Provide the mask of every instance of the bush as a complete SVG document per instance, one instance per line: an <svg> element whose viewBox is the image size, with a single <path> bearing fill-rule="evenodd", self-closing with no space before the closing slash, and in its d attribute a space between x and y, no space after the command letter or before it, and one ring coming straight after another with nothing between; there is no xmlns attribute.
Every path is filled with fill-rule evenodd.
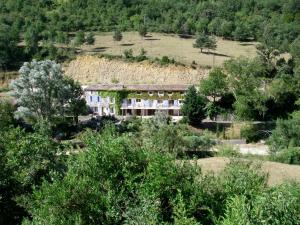
<svg viewBox="0 0 300 225"><path fill-rule="evenodd" d="M216 142L212 139L214 138L210 133L206 132L205 131L202 135L190 134L192 135L184 136L184 138L183 138L185 142L186 150L191 151L198 151L198 150L202 151L206 151L210 149L215 143Z"/></svg>
<svg viewBox="0 0 300 225"><path fill-rule="evenodd" d="M283 163L292 164L300 165L300 147L295 147L293 148L288 148L281 151L277 153L271 155L271 159L275 161Z"/></svg>
<svg viewBox="0 0 300 225"><path fill-rule="evenodd" d="M236 195L228 200L226 204L226 211L224 220L219 224L224 225L247 224L264 224L269 225L273 224L278 225L284 224L285 225L291 225L300 224L300 219L299 190L299 186L295 188L295 184L286 184L274 188L270 188L266 190L259 194L254 198L250 200L242 195Z"/></svg>
<svg viewBox="0 0 300 225"><path fill-rule="evenodd" d="M217 156L224 157L241 157L241 154L238 149L237 149L232 146L226 145L222 145L217 147Z"/></svg>
<svg viewBox="0 0 300 225"><path fill-rule="evenodd" d="M132 60L134 58L133 54L133 50L131 49L126 49L125 51L124 49L123 55L124 53L124 58L128 60Z"/></svg>

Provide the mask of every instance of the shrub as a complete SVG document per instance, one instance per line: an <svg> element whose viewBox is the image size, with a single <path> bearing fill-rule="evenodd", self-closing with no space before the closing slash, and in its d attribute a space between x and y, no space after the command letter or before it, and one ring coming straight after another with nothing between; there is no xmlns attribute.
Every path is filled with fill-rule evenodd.
<svg viewBox="0 0 300 225"><path fill-rule="evenodd" d="M300 147L296 147L292 148L292 147L283 150L277 153L272 154L271 157L272 160L283 163L292 164L300 165Z"/></svg>
<svg viewBox="0 0 300 225"><path fill-rule="evenodd" d="M283 184L285 185L278 186L274 188L270 188L264 191L257 195L252 199L248 199L243 195L236 195L228 200L226 204L226 211L224 220L219 224L224 225L247 224L251 224L280 225L282 224L287 225L291 225L300 224L300 210L299 199L299 185L296 189L294 184Z"/></svg>
<svg viewBox="0 0 300 225"><path fill-rule="evenodd" d="M94 35L91 31L87 36L86 38L86 42L89 46L90 45L94 44L95 40Z"/></svg>
<svg viewBox="0 0 300 225"><path fill-rule="evenodd" d="M128 59L131 60L134 58L133 54L133 50L131 49L126 49L125 51L124 49L123 55L124 53L124 58L128 60Z"/></svg>
<svg viewBox="0 0 300 225"><path fill-rule="evenodd" d="M222 145L217 147L217 156L226 157L241 157L241 154L238 149L237 149L232 146L226 145Z"/></svg>
<svg viewBox="0 0 300 225"><path fill-rule="evenodd" d="M184 139L187 150L191 151L195 151L199 150L206 151L210 149L215 143L216 142L212 139L214 138L210 133L206 132L205 131L202 135L198 135L194 134L186 136L185 135L183 139Z"/></svg>

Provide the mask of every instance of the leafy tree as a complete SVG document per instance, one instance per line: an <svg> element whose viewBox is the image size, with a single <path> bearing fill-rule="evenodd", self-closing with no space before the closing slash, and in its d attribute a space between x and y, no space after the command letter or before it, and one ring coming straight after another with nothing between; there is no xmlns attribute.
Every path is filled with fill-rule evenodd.
<svg viewBox="0 0 300 225"><path fill-rule="evenodd" d="M220 113L222 109L216 104L228 91L226 76L223 72L221 68L217 67L215 68L209 72L209 74L208 78L201 81L200 84L200 93L201 93L207 97L208 99L212 98L212 102L208 102L206 106L207 114L210 118L214 118L216 115Z"/></svg>
<svg viewBox="0 0 300 225"><path fill-rule="evenodd" d="M41 25L37 24L32 24L34 25L29 26L26 30L24 34L24 38L26 46L25 49L25 51L29 54L33 55L37 53L39 49L40 31L41 28L39 26Z"/></svg>
<svg viewBox="0 0 300 225"><path fill-rule="evenodd" d="M19 34L15 34L7 25L1 25L0 28L0 69L6 69L10 68L13 63L12 62L16 60L17 47L18 36L17 35Z"/></svg>
<svg viewBox="0 0 300 225"><path fill-rule="evenodd" d="M33 61L29 63L24 63L20 70L20 78L19 78L12 82L13 95L16 99L19 106L16 112L16 115L29 121L33 122L42 121L46 121L50 123L54 123L58 119L65 116L63 112L69 109L75 110L74 115L78 115L78 103L79 99L78 95L81 93L78 84L68 82L67 86L60 65L53 61L47 60L45 61ZM67 93L73 93L68 95L64 95ZM70 103L71 108L68 108Z"/></svg>
<svg viewBox="0 0 300 225"><path fill-rule="evenodd" d="M76 46L82 45L85 41L85 35L83 31L77 31L75 36L74 43Z"/></svg>
<svg viewBox="0 0 300 225"><path fill-rule="evenodd" d="M23 217L28 215L28 213L23 206L26 205L30 195L35 187L39 186L43 180L51 180L54 173L61 174L64 170L64 155L57 156L60 151L58 143L56 143L46 135L39 133L27 133L19 128L11 128L5 132L1 129L0 142L0 199L0 222L3 224L19 224L22 220ZM49 171L55 172L52 174Z"/></svg>
<svg viewBox="0 0 300 225"><path fill-rule="evenodd" d="M295 111L290 118L286 120L278 119L276 123L276 129L272 131L272 135L270 137L268 141L271 148L271 152L275 153L284 149L291 147L300 147L300 111Z"/></svg>
<svg viewBox="0 0 300 225"><path fill-rule="evenodd" d="M214 103L216 100L216 99L221 97L225 94L226 94L228 90L227 86L226 75L222 70L221 68L217 67L212 70L209 73L208 77L200 82L200 92L206 96L208 96L212 97Z"/></svg>
<svg viewBox="0 0 300 225"><path fill-rule="evenodd" d="M1 130L4 130L8 128L12 125L13 125L14 121L14 115L13 117L14 111L15 109L11 103L5 100L0 100L0 126Z"/></svg>
<svg viewBox="0 0 300 225"><path fill-rule="evenodd" d="M123 37L122 32L119 30L115 30L114 35L113 33L113 37L114 41L121 41Z"/></svg>
<svg viewBox="0 0 300 225"><path fill-rule="evenodd" d="M205 48L207 43L209 39L208 35L207 35L203 33L199 34L198 33L195 44L192 46L195 48L200 48L201 53L202 53L204 48Z"/></svg>
<svg viewBox="0 0 300 225"><path fill-rule="evenodd" d="M198 34L198 36L197 36L195 44L193 45L195 49L196 48L200 48L201 54L203 51L203 49L212 49L212 50L216 49L216 42L215 38L211 37L210 37L207 35L203 33L202 34Z"/></svg>
<svg viewBox="0 0 300 225"><path fill-rule="evenodd" d="M188 90L185 97L184 103L182 107L182 112L184 116L187 120L187 122L193 124L197 124L201 122L205 117L205 110L204 112L205 105L205 99L199 94L197 92L196 88L193 86L191 86Z"/></svg>
<svg viewBox="0 0 300 225"><path fill-rule="evenodd" d="M236 100L234 104L235 109L235 113L239 118L244 119L254 119L260 116L264 118L267 110L266 105L267 98L267 94L265 86L265 69L261 61L257 59L238 58L240 59L234 59L227 61L224 65L225 69L228 79L228 86L229 90L234 96Z"/></svg>
<svg viewBox="0 0 300 225"><path fill-rule="evenodd" d="M232 33L234 29L234 24L232 22L224 20L221 24L220 29L220 35L223 36L223 37L228 39L232 37Z"/></svg>
<svg viewBox="0 0 300 225"><path fill-rule="evenodd" d="M88 45L90 45L94 44L95 40L94 35L91 31L90 34L89 32L86 38L86 41Z"/></svg>
<svg viewBox="0 0 300 225"><path fill-rule="evenodd" d="M69 44L70 41L67 33L65 32L57 32L56 38L56 42L59 43L65 44Z"/></svg>
<svg viewBox="0 0 300 225"><path fill-rule="evenodd" d="M81 97L85 94L84 93L79 82L73 80L73 79L69 78L65 78L64 82L64 86L66 87L63 92L60 93L60 98L65 100L62 101L65 103L66 109L62 108L60 108L66 111L61 113L73 117L74 124L78 124L78 119L79 115L87 113L87 107L85 99Z"/></svg>
<svg viewBox="0 0 300 225"><path fill-rule="evenodd" d="M250 30L247 23L245 22L240 22L240 23L236 25L236 28L233 33L234 39L240 41L244 41L248 40L251 36Z"/></svg>
<svg viewBox="0 0 300 225"><path fill-rule="evenodd" d="M138 29L139 34L141 37L145 37L147 35L148 31L146 26L144 25L140 25L139 30Z"/></svg>

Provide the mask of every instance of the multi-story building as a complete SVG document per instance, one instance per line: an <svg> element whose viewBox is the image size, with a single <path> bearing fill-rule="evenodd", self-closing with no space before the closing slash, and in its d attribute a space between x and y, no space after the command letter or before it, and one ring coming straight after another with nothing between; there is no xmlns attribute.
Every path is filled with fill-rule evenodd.
<svg viewBox="0 0 300 225"><path fill-rule="evenodd" d="M95 85L92 85L85 88L85 95L87 103L93 112L93 113L101 116L106 115L135 116L147 117L155 115L155 111L164 111L169 115L175 118L181 118L181 106L183 102L184 96L188 88L188 85L132 85L110 84L99 84Z"/></svg>

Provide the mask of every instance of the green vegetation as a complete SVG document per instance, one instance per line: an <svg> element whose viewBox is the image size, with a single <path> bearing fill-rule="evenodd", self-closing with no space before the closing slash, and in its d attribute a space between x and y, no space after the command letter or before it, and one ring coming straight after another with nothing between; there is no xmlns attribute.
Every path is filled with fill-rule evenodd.
<svg viewBox="0 0 300 225"><path fill-rule="evenodd" d="M200 125L206 115L214 119L223 114L231 114L241 120L271 120L277 122L267 141L270 147L270 160L292 164L300 164L300 101L300 49L299 2L295 0L260 0L246 1L242 0L190 1L181 0L151 1L111 1L88 0L58 1L54 0L40 1L7 0L0 3L0 69L4 71L16 70L21 64L20 77L12 83L12 91L17 103L17 109L9 102L0 100L0 224L48 224L58 225L79 224L220 224L224 225L243 224L255 225L260 224L300 224L300 184L284 182L280 185L267 187L268 176L262 170L261 165L243 159L240 153L227 146L219 147L218 155L234 158L219 175L205 174L187 152L206 153L215 143L213 133L195 131L189 125L182 123L173 124L166 114L158 111L153 119L145 120L135 119L118 123L112 118L92 119L84 123L78 123L78 116L84 113L86 109L80 85L74 81L64 77L60 66L53 61L30 61L34 59L53 59L62 62L75 55L75 46L95 43L94 32L116 30L113 40L121 40L122 36L117 30L128 31L133 30L138 31L143 40L152 41L147 32L177 33L183 38L190 38L192 34L199 34L194 47L201 49L216 49L215 36L242 41L259 41L257 57L253 59L243 58L230 59L221 68L214 68L197 89L192 85L187 92L182 110L185 120L192 125ZM147 58L145 49L141 49L140 54L134 57L132 49L124 52L124 60L141 62ZM250 141L258 141L258 131L254 126L246 126L242 134ZM100 95L115 96L118 107L126 93L107 92ZM60 142L64 132L70 133L67 138L76 138L81 143L73 146L72 141ZM175 60L164 57L154 60L162 65L175 64ZM289 53L288 57L284 57L279 53Z"/></svg>
<svg viewBox="0 0 300 225"><path fill-rule="evenodd" d="M116 30L113 35L114 42L115 41L121 41L123 37L121 31L120 30Z"/></svg>
<svg viewBox="0 0 300 225"><path fill-rule="evenodd" d="M30 123L34 123L43 121L52 125L60 121L64 121L67 116L72 116L75 122L78 123L78 116L86 111L86 103L84 99L82 99L83 92L81 87L78 82L76 82L69 78L64 78L61 66L53 61L47 60L45 61L33 61L29 63L24 63L20 70L20 77L12 82L12 89L13 95L16 99L18 104L18 108L15 114L16 116L25 120Z"/></svg>
<svg viewBox="0 0 300 225"><path fill-rule="evenodd" d="M210 38L207 34L203 33L202 34L198 34L196 40L195 44L193 46L196 48L200 48L201 54L203 51L203 49L214 50L216 49L216 42L215 38L211 37Z"/></svg>
<svg viewBox="0 0 300 225"><path fill-rule="evenodd" d="M198 93L197 92L196 88L193 86L191 86L186 93L184 103L182 107L182 112L186 121L191 124L197 125L198 124L205 118L205 110L204 112L205 102L206 104L204 97Z"/></svg>

